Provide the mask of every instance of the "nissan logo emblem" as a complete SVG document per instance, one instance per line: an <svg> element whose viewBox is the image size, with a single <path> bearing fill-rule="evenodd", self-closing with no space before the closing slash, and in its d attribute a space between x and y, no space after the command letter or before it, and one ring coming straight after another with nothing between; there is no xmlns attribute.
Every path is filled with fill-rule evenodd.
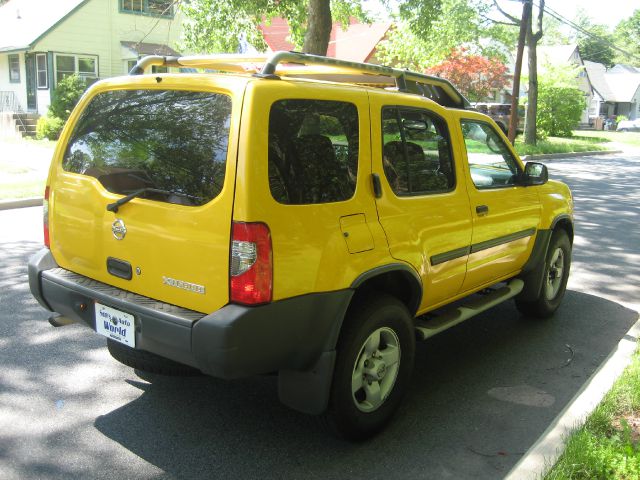
<svg viewBox="0 0 640 480"><path fill-rule="evenodd" d="M126 235L127 231L126 227L122 219L117 219L113 222L112 227L112 231L113 235L116 240L120 240L124 239L125 235Z"/></svg>

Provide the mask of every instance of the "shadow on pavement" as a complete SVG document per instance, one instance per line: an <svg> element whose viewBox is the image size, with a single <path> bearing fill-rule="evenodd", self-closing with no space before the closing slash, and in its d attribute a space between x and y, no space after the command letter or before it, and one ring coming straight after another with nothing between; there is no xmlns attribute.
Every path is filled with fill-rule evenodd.
<svg viewBox="0 0 640 480"><path fill-rule="evenodd" d="M598 297L569 290L560 311L548 322L522 319L511 302L418 345L413 385L398 416L384 433L364 444L351 444L334 438L314 419L289 410L277 403L276 376L226 382L206 377L176 378L145 375L127 381L140 389L141 395L131 402L95 420L97 430L156 467L178 478L368 478L497 478L506 473L528 449L608 355L638 317L638 313Z"/></svg>

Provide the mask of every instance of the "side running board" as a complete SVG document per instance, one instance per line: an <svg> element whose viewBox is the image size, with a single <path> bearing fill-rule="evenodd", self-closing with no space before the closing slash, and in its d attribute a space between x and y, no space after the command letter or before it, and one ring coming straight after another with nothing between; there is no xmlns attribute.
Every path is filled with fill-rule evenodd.
<svg viewBox="0 0 640 480"><path fill-rule="evenodd" d="M447 311L444 313L428 320L418 320L415 326L417 338L421 340L425 340L472 317L481 313L488 309L517 295L523 290L524 282L519 279L514 279L504 286L480 298L475 299L452 310Z"/></svg>

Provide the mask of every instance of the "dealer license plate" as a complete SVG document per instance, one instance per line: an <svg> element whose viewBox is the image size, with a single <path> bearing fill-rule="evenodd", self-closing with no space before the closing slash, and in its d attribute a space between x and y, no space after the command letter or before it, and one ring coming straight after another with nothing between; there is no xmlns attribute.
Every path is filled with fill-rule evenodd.
<svg viewBox="0 0 640 480"><path fill-rule="evenodd" d="M95 311L96 331L100 334L131 347L135 347L135 335L134 316L132 315L95 302Z"/></svg>

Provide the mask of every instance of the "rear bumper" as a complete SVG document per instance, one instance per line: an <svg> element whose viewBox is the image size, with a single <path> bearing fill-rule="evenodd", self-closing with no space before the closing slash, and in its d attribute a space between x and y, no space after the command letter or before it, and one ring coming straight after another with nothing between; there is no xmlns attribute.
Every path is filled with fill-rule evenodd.
<svg viewBox="0 0 640 480"><path fill-rule="evenodd" d="M58 267L49 250L44 248L29 260L29 283L33 296L47 309L61 314L75 321L84 323L95 330L95 301L134 315L136 347L197 368L205 373L221 378L229 379L279 371L306 371L312 369L323 356L334 351L343 318L353 293L351 289L300 296L257 307L248 307L230 304L208 315L163 303L107 285Z"/></svg>

